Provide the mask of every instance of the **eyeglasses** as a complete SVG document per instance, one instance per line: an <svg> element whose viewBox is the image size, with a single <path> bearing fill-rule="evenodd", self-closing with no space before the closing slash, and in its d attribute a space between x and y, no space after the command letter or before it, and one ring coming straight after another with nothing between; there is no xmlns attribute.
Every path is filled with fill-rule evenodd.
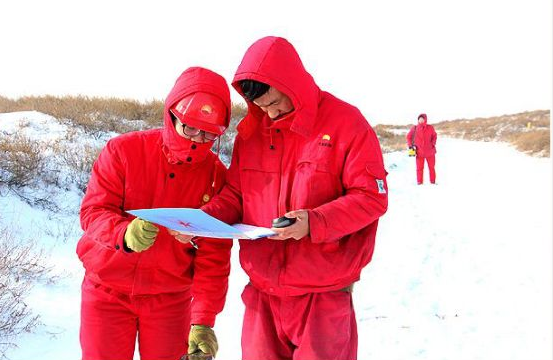
<svg viewBox="0 0 553 360"><path fill-rule="evenodd" d="M171 110L171 114L175 120L176 119L182 126L183 132L186 136L191 137L196 137L201 135L204 139L208 141L212 141L216 140L219 136L218 134L207 132L198 128L193 127L181 122L179 118L175 116L175 115Z"/></svg>

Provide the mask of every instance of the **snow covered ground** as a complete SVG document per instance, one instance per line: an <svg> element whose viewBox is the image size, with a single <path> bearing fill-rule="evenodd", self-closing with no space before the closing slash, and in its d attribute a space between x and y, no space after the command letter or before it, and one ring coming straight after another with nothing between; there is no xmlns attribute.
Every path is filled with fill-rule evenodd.
<svg viewBox="0 0 553 360"><path fill-rule="evenodd" d="M390 194L389 212L381 219L374 257L353 291L359 329L359 360L423 359L428 360L552 359L552 335L552 172L550 160L529 157L504 144L438 138L437 185L416 186L414 160L403 153L385 154ZM44 324L36 333L23 336L18 340L19 348L7 353L12 360L48 359L67 360L80 358L78 330L79 325L80 285L83 271L74 251L80 232L76 210L53 214L34 209L11 194L0 198L0 225L11 227L24 238L35 237L49 250L51 263L68 275L56 285L35 287L29 302L34 311L40 315ZM247 280L238 263L236 246L233 250L233 268L225 311L219 315L215 329L220 341L219 360L236 360L240 358L240 333L243 310L240 294ZM78 209L79 193L73 190L53 197L63 209ZM15 124L16 114L0 114L0 132ZM49 120L36 113L26 115L45 125L43 136L47 136Z"/></svg>

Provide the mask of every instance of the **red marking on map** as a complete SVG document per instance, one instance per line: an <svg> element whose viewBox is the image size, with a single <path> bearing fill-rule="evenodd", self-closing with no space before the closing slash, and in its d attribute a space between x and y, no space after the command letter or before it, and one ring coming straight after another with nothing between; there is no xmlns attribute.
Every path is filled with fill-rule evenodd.
<svg viewBox="0 0 553 360"><path fill-rule="evenodd" d="M192 227L190 222L184 222L180 220L179 219L178 223L183 226L187 228L188 228Z"/></svg>

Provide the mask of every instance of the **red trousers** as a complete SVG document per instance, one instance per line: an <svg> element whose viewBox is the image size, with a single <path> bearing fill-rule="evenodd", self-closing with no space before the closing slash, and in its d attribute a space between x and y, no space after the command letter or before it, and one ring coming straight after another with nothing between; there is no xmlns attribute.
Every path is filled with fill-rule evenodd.
<svg viewBox="0 0 553 360"><path fill-rule="evenodd" d="M417 156L416 158L417 178L417 183L422 185L423 181L423 177L424 163L426 159L429 171L430 181L433 185L434 184L436 179L435 166L435 156L433 155L431 156L425 157L421 157Z"/></svg>
<svg viewBox="0 0 553 360"><path fill-rule="evenodd" d="M282 297L271 296L258 290L251 285L247 285L243 292L242 296L245 306L245 312L242 333L242 360L357 360L357 329L351 293L340 291L308 294L300 296Z"/></svg>
<svg viewBox="0 0 553 360"><path fill-rule="evenodd" d="M102 285L96 284L85 278L82 285L81 321L80 336L83 360L132 360L134 352L137 335L141 360L176 360L187 353L187 343L190 324L190 312L191 296L190 292L140 296L131 296L116 292Z"/></svg>

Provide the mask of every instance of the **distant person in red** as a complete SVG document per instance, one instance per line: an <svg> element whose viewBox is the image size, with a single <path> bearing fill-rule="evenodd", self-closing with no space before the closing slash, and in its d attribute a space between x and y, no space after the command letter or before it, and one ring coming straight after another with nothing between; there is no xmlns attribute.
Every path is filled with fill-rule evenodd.
<svg viewBox="0 0 553 360"><path fill-rule="evenodd" d="M80 218L84 233L77 246L77 253L86 271L82 285L81 321L80 336L83 360L133 360L137 339L141 360L177 360L189 352L216 354L218 345L213 329L216 315L222 310L228 286L231 240L199 239L196 248L187 240L183 241L178 234L126 213L130 209L182 207L197 208L207 203L222 188L227 170L210 148L228 126L230 117L230 94L225 78L209 70L196 67L187 70L178 78L165 103L163 128L126 133L111 139L103 149L93 167L91 178L81 205Z"/></svg>
<svg viewBox="0 0 553 360"><path fill-rule="evenodd" d="M430 183L436 184L435 161L437 134L433 126L427 124L427 115L423 113L418 116L418 124L412 127L406 137L408 146L410 148L415 148L416 153L417 182L420 186L423 182L423 177L424 163L426 159L429 169Z"/></svg>

